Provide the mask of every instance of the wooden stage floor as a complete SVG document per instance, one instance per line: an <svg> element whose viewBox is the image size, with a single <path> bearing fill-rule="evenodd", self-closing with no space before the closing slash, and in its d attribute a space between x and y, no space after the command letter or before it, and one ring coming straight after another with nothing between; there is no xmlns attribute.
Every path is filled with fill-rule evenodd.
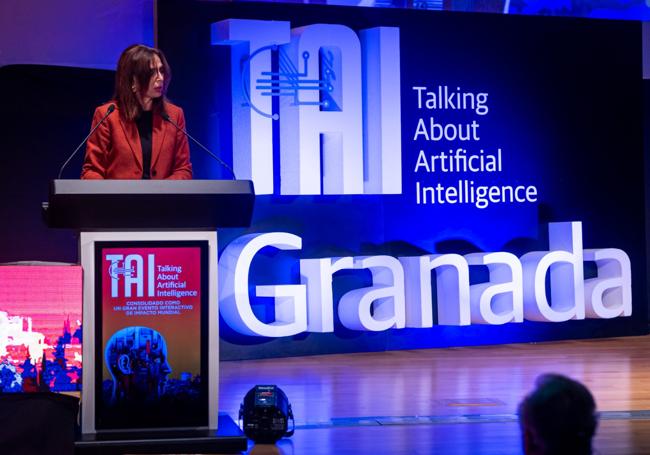
<svg viewBox="0 0 650 455"><path fill-rule="evenodd" d="M598 454L650 454L650 336L622 338L474 347L368 353L221 362L220 411L229 413L236 422L240 403L247 391L256 384L276 384L286 392L296 417L296 431L293 437L283 439L275 445L249 445L248 455L400 454L522 454L516 410L521 398L531 390L536 376L548 372L562 373L583 382L594 394L601 417L594 448Z"/></svg>

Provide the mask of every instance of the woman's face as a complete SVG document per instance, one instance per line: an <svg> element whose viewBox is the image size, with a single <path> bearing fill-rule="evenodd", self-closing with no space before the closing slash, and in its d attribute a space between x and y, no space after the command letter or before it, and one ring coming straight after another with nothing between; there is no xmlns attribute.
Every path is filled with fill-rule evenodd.
<svg viewBox="0 0 650 455"><path fill-rule="evenodd" d="M164 68L160 59L158 55L154 54L150 66L152 73L147 90L144 96L152 99L160 97L162 94L164 83Z"/></svg>
<svg viewBox="0 0 650 455"><path fill-rule="evenodd" d="M161 61L158 55L154 54L150 64L151 74L148 85L143 92L135 80L134 87L133 87L144 110L150 110L152 101L153 99L158 98L162 95L164 86L165 71Z"/></svg>

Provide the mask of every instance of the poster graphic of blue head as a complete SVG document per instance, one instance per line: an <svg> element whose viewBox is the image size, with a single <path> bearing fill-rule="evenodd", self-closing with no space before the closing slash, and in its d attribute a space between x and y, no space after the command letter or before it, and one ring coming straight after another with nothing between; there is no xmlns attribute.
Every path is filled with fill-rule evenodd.
<svg viewBox="0 0 650 455"><path fill-rule="evenodd" d="M139 326L122 328L112 335L106 346L104 355L107 367L113 380L112 391L110 398L110 402L154 401L164 394L167 378L172 370L167 359L167 347L165 339L161 333L151 328Z"/></svg>

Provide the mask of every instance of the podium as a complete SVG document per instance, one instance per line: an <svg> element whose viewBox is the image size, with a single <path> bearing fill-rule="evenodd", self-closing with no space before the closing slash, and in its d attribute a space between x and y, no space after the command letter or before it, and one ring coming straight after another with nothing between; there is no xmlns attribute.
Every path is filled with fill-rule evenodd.
<svg viewBox="0 0 650 455"><path fill-rule="evenodd" d="M175 452L188 451L233 452L247 450L247 440L228 416L218 414L219 349L218 316L217 227L249 227L255 198L252 182L213 180L53 180L48 202L43 204L43 215L48 227L80 230L79 247L83 276L83 354L81 436L76 445L78 452L106 451L110 447L132 453L163 452L166 447Z"/></svg>

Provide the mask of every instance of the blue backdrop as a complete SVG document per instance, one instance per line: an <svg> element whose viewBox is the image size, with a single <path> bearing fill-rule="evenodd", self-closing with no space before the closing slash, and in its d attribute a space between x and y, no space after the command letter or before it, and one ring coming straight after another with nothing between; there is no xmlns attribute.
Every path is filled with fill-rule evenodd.
<svg viewBox="0 0 650 455"><path fill-rule="evenodd" d="M219 235L221 248L244 233L290 232L303 238L302 251L263 250L252 264L250 288L253 296L255 284L299 284L298 258L307 258L388 254L393 256L506 250L519 256L529 251L548 250L547 223L558 221L582 221L584 248L621 248L632 258L633 315L627 318L570 321L557 324L526 321L498 326L435 326L429 329L407 329L370 333L345 329L335 315L335 333L306 333L278 339L244 336L232 330L221 320L222 358L236 358L366 350L481 344L639 334L646 333L644 162L642 142L641 23L560 18L519 17L299 5L206 3L165 1L159 6L158 45L165 51L175 73L169 96L185 108L189 129L231 162L229 70L230 47L210 45L210 24L226 19L289 20L292 28L312 24L343 24L356 31L377 26L398 27L400 36L402 195L279 195L279 126L274 127L275 194L258 196L253 223L249 229L224 231ZM456 186L459 180L470 180L476 185L535 186L537 196L535 202L497 203L481 209L474 204L417 203L416 186ZM414 172L421 149L426 155L447 153L460 147L471 153L495 154L501 148L501 171L490 173ZM475 109L419 109L417 86L487 94L488 113L480 116ZM429 126L429 116L439 123L478 124L479 141L429 140L417 133L420 118ZM340 271L334 275L334 301L351 289L371 284L368 271ZM206 158L193 153L198 177L228 177ZM253 299L253 311L264 322L275 318L270 298ZM485 271L473 270L472 283L485 281ZM586 276L595 272L587 267Z"/></svg>

